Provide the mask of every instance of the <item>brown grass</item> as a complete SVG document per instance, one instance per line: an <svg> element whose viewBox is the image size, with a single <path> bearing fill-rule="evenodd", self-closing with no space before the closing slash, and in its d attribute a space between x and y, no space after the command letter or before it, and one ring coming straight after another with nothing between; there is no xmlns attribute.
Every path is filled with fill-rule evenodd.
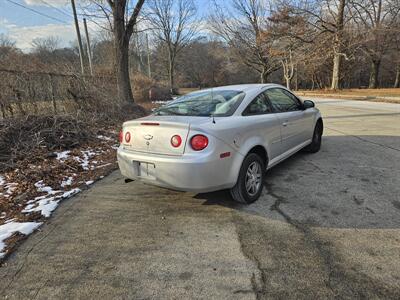
<svg viewBox="0 0 400 300"><path fill-rule="evenodd" d="M387 88L383 89L346 89L334 91L332 90L312 90L314 91L306 90L300 90L295 93L301 96L313 96L334 97L338 97L343 99L360 100L372 101L377 102L400 103L400 89L392 88Z"/></svg>
<svg viewBox="0 0 400 300"><path fill-rule="evenodd" d="M188 94L188 93L199 90L199 88L179 88L179 94L182 95Z"/></svg>

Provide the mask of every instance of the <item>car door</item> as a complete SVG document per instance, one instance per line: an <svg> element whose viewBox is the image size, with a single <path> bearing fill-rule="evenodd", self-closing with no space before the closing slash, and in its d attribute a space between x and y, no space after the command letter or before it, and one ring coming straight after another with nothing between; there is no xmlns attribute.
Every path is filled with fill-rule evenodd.
<svg viewBox="0 0 400 300"><path fill-rule="evenodd" d="M271 160L280 154L281 150L280 121L278 117L273 112L272 106L269 102L267 97L263 91L258 96L254 98L243 112L242 116L249 119L247 123L245 135L247 140L256 137L261 137L264 143L264 145L268 150L269 159Z"/></svg>
<svg viewBox="0 0 400 300"><path fill-rule="evenodd" d="M307 140L309 129L312 125L310 125L310 120L312 123L312 115L304 111L302 104L299 99L285 89L279 88L271 88L266 91L266 94L274 111L277 115L280 121L281 127L281 131L282 153L290 150L298 146Z"/></svg>

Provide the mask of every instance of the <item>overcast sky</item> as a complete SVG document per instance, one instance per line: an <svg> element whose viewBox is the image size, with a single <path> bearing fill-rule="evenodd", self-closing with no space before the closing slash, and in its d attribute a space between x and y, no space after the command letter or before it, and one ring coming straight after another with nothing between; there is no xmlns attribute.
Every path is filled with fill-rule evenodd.
<svg viewBox="0 0 400 300"><path fill-rule="evenodd" d="M76 39L75 29L74 28L70 0L0 0L0 33L4 33L16 42L17 47L25 51L30 51L32 39L52 36L56 36L60 38L61 42L61 46L69 46L71 41ZM196 4L199 9L200 14L205 14L210 4L211 0L195 0ZM91 35L95 34L98 28L95 24L89 22L88 25ZM44 16L17 5L19 4L50 17ZM75 0L78 7L82 0ZM83 33L83 27L80 32ZM131 1L135 4L135 0ZM80 15L80 20L83 18ZM78 8L78 14L80 13Z"/></svg>

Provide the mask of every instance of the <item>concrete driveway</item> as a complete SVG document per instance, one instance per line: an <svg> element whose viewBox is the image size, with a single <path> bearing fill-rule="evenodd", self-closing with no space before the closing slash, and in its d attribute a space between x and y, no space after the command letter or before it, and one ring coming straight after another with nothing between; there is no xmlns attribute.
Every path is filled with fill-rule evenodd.
<svg viewBox="0 0 400 300"><path fill-rule="evenodd" d="M400 105L328 99L316 101L325 118L325 131L322 150L314 155L300 153L268 172L265 191L261 199L253 205L243 206L232 203L226 192L203 194L180 193L147 186L137 182L125 184L119 173L115 172L80 195L63 203L46 226L26 240L0 271L0 296L7 298L60 298L201 299L328 298L400 298Z"/></svg>

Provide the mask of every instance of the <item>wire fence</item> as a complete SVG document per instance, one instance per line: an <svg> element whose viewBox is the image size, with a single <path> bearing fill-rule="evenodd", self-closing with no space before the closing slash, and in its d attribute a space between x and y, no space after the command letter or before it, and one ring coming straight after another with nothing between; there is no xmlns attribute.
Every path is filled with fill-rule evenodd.
<svg viewBox="0 0 400 300"><path fill-rule="evenodd" d="M116 82L114 77L106 76L84 76L73 74L65 74L46 72L37 72L0 69L0 114L3 119L20 115L35 114L54 114L67 113L81 110L105 101L115 101L116 89Z"/></svg>

